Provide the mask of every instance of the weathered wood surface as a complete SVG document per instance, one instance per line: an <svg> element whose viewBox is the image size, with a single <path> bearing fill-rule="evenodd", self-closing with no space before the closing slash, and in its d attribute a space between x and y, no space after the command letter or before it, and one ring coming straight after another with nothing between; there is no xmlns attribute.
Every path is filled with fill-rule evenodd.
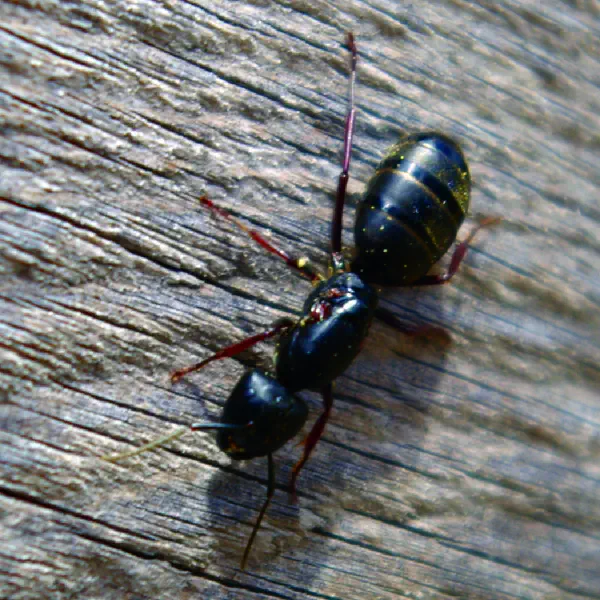
<svg viewBox="0 0 600 600"><path fill-rule="evenodd" d="M137 598L369 598L600 598L600 458L599 343L600 31L598 2L395 2L261 2L25 1L0 4L1 248L0 378L2 389L0 598ZM296 314L310 286L236 232L199 209L195 200L204 191L290 250L324 264L343 131L347 64L344 31L356 31L360 50L357 131L345 235L350 245L353 208L374 165L401 131L435 127L460 139L470 160L474 180L473 215L503 215L503 224L481 234L455 282L440 289L386 290L383 303L410 323L434 323L448 328L455 343L445 351L431 343L414 343L377 324L361 356L337 385L334 418L301 479L299 505L289 505L285 486L299 450L291 445L278 454L279 486L245 574L238 570L239 559L265 492L264 461L236 465L217 452L212 434L199 434L115 466L97 460L103 454L131 448L179 425L214 417L246 364L269 365L272 348L265 345L235 361L223 361L172 387L168 373L282 317ZM316 417L320 398L306 393Z"/></svg>

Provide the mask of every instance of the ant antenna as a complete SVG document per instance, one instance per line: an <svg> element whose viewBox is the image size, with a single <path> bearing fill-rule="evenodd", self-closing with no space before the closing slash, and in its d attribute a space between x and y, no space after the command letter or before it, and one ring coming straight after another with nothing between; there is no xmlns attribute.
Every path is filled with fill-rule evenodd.
<svg viewBox="0 0 600 600"><path fill-rule="evenodd" d="M239 429L251 426L254 423L250 422L246 424L234 424L212 423L202 424L204 423L197 423L187 427L180 428L169 434L158 438L134 450L112 455L108 455L100 456L101 460L114 463L126 458L138 455L154 449L168 442L179 438L188 432L200 430L225 429Z"/></svg>

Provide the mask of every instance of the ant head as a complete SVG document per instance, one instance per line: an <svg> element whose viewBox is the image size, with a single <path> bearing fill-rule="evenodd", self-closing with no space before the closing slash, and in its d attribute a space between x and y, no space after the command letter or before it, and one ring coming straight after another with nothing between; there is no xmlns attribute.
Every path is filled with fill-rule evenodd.
<svg viewBox="0 0 600 600"><path fill-rule="evenodd" d="M220 430L217 436L217 443L220 449L234 459L250 459L273 453L298 433L303 426L308 416L308 410L304 401L288 392L284 387L273 378L258 370L252 370L245 373L239 381L226 403L222 415L221 423L247 426Z"/></svg>

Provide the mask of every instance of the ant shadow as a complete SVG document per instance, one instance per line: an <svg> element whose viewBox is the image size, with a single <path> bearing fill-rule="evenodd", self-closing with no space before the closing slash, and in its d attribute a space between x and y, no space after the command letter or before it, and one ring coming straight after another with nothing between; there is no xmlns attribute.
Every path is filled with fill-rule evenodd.
<svg viewBox="0 0 600 600"><path fill-rule="evenodd" d="M444 373L447 354L453 345L436 335L408 336L375 319L362 352L347 371L336 381L333 412L325 433L299 478L297 504L292 502L288 493L291 470L302 452L293 444L301 442L302 434L275 454L276 490L250 553L247 572L274 573L281 569L280 558L290 559L303 570L303 579L311 578L304 559L310 556L310 565L321 563L318 554L329 555L329 545L363 544L355 522L363 519L405 525L418 515L419 508L394 499L408 496L415 477L436 477L434 450L427 447L427 415L439 408L439 380ZM209 529L215 534L211 563L237 569L266 494L267 480L267 459L262 457L251 461L234 461L216 471L207 484ZM386 291L379 302L410 326L443 324L448 322L440 295L427 288ZM304 391L298 393L309 405L310 415L302 433L307 433L322 409L320 394ZM191 382L182 383L194 396L199 394ZM255 361L243 357L242 362L248 367L255 367ZM426 319L420 314L426 296L434 296L425 301Z"/></svg>

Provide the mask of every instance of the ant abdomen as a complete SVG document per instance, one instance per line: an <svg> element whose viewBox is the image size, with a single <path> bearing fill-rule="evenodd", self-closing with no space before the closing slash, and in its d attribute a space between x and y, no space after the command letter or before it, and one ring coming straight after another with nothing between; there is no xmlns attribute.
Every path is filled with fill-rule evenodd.
<svg viewBox="0 0 600 600"><path fill-rule="evenodd" d="M408 285L417 281L444 255L455 240L469 206L471 184L468 166L460 147L447 136L434 132L423 132L404 137L389 150L367 185L366 191L357 211L355 230L356 257L351 268L367 282L384 285Z"/></svg>

